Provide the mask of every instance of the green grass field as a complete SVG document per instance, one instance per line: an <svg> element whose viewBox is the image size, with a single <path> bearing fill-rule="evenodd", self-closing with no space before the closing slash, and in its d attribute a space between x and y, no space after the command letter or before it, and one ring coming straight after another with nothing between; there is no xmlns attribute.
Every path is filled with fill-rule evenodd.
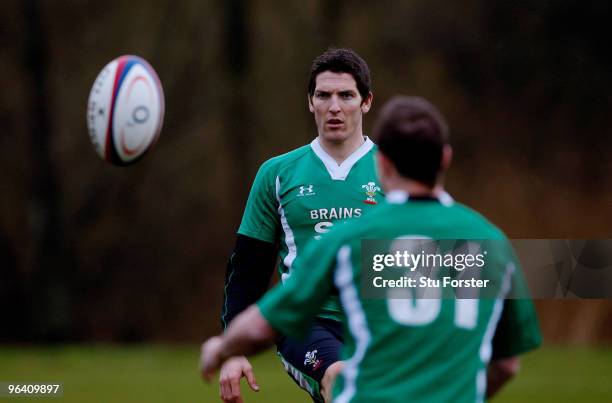
<svg viewBox="0 0 612 403"><path fill-rule="evenodd" d="M132 347L118 346L73 346L57 348L36 348L0 347L0 381L30 382L51 381L64 383L64 395L60 398L0 398L0 402L7 401L107 402L218 402L218 388L216 384L207 385L200 381L197 369L197 363L199 351L197 346L167 346L145 345ZM524 357L521 374L505 388L493 402L612 402L612 348L601 349L546 347ZM246 403L306 403L310 401L285 374L273 353L269 352L254 359L253 363L261 390L257 393L244 390Z"/></svg>

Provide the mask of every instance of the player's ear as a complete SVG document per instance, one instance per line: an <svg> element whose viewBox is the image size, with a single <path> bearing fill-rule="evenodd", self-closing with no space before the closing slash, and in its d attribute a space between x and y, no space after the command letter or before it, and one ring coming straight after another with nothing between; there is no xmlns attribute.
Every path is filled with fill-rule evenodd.
<svg viewBox="0 0 612 403"><path fill-rule="evenodd" d="M447 171L450 166L452 159L452 154L453 154L451 145L446 143L443 147L442 158L441 162L440 171L443 172Z"/></svg>
<svg viewBox="0 0 612 403"><path fill-rule="evenodd" d="M310 112L313 113L314 113L314 107L312 103L312 98L310 94L308 92L307 97L307 99Z"/></svg>
<svg viewBox="0 0 612 403"><path fill-rule="evenodd" d="M361 106L362 113L367 113L370 109L372 104L373 98L373 93L371 92L369 92L366 98L362 101Z"/></svg>

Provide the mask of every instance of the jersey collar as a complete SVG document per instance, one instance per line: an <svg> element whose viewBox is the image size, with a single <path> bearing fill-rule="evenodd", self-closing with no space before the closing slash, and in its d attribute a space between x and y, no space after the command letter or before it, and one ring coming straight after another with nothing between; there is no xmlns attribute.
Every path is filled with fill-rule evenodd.
<svg viewBox="0 0 612 403"><path fill-rule="evenodd" d="M373 142L366 136L364 136L365 140L364 143L339 165L337 163L322 147L319 142L318 137L311 142L311 147L318 158L322 161L331 177L334 180L345 180L354 164L369 152L374 146Z"/></svg>
<svg viewBox="0 0 612 403"><path fill-rule="evenodd" d="M402 204L409 200L410 198L408 193L402 190L392 190L386 194L386 201L390 204ZM436 199L444 206L448 207L454 204L454 199L445 191L441 191L436 195Z"/></svg>

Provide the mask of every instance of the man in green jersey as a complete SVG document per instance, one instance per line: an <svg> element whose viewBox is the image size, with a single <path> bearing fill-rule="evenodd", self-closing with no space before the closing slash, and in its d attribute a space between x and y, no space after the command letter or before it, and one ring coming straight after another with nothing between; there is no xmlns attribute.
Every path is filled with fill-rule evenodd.
<svg viewBox="0 0 612 403"><path fill-rule="evenodd" d="M283 283L291 276L294 265L298 264L307 245L319 242L319 238L333 227L345 222L359 220L377 208L383 196L375 172L374 154L376 146L363 134L362 116L369 111L372 101L370 73L366 62L351 49L329 49L313 61L308 84L308 106L315 119L318 135L310 144L266 161L260 168L255 178L238 232L236 247L227 267L222 322L224 328L238 314L258 299L266 291L276 261L280 257L278 268ZM331 392L329 387L341 367L339 355L342 345L342 332L340 310L337 295L330 295L322 306L313 325L303 341L282 334L276 341L279 355L289 375L318 402ZM245 376L252 389L258 390L252 367L245 357L236 357L225 363L220 372L220 395L225 402L237 403L242 401L240 394L240 377Z"/></svg>
<svg viewBox="0 0 612 403"><path fill-rule="evenodd" d="M379 149L377 160L381 183L387 194L387 203L368 215L368 219L337 228L325 237L322 243L310 245L291 279L282 287L275 288L237 318L223 335L211 339L202 346L201 368L203 377L209 377L223 361L233 355L254 353L268 346L278 333L298 336L306 329L328 296L338 290L344 316L345 342L343 354L345 364L334 390L334 402L478 402L495 393L518 369L518 355L539 345L541 338L533 305L529 299L506 299L513 286L520 283L520 267L503 233L479 214L458 203L443 203L433 190L439 185L452 156L446 126L437 109L421 98L396 97L383 108L374 133ZM499 285L494 298L467 299L445 298L412 299L400 298L390 290L387 298L365 298L361 280L372 267L361 261L362 239L396 239L408 237L448 240L452 239L493 240L481 273Z"/></svg>

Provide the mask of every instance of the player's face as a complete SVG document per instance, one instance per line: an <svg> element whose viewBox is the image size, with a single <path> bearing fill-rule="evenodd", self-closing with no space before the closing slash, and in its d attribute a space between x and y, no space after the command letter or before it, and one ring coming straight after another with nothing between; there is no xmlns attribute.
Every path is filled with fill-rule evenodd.
<svg viewBox="0 0 612 403"><path fill-rule="evenodd" d="M316 78L316 84L313 97L309 97L309 109L314 115L318 130L318 134L326 141L333 143L343 143L349 139L362 136L362 115L370 110L372 98L371 94L364 100L359 93L355 80L351 74L326 71L319 74Z"/></svg>

